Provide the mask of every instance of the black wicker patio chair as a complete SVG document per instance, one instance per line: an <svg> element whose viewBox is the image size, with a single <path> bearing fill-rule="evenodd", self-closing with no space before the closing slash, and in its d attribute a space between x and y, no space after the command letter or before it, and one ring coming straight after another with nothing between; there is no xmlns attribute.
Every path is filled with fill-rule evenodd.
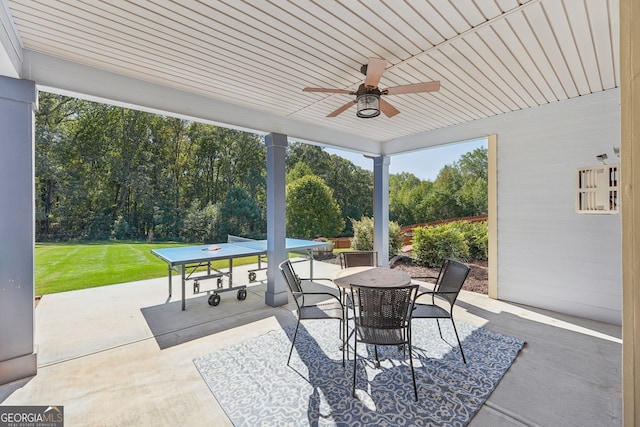
<svg viewBox="0 0 640 427"><path fill-rule="evenodd" d="M324 292L311 292L303 290L303 282L295 272L290 261L285 259L279 266L292 295L297 308L297 322L287 362L287 365L289 365L298 331L301 320L315 319L317 320L336 319L340 321L339 337L345 337L344 307L341 301L340 294L335 294L328 291ZM347 346L342 345L342 361L344 367L345 361L345 347ZM316 280L330 280L328 279L313 279Z"/></svg>
<svg viewBox="0 0 640 427"><path fill-rule="evenodd" d="M433 290L419 293L417 296L413 312L412 319L436 319L440 335L443 340L442 332L439 321L441 319L450 319L456 336L463 361L466 365L466 360L453 317L453 308L458 296L469 273L471 267L461 262L450 259L445 259L442 265ZM424 302L420 302L421 296L431 296ZM411 277L414 279L422 279L418 277Z"/></svg>
<svg viewBox="0 0 640 427"><path fill-rule="evenodd" d="M351 251L347 252L343 252L339 253L341 268L345 268L361 266L377 266L377 251Z"/></svg>
<svg viewBox="0 0 640 427"><path fill-rule="evenodd" d="M413 302L417 293L418 285L407 285L399 287L370 287L351 285L352 301L358 301L354 317L355 330L354 337L354 363L352 396L356 398L357 343L373 344L376 361L376 365L379 366L377 346L402 346L406 354L406 349L409 348L409 358L414 388L415 400L418 400L417 388L413 363L410 327Z"/></svg>

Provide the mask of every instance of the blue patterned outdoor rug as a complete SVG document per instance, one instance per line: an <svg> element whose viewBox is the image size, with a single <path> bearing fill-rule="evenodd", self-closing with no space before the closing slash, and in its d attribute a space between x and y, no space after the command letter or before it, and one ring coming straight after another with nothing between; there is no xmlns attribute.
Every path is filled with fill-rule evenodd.
<svg viewBox="0 0 640 427"><path fill-rule="evenodd" d="M435 320L420 319L414 321L413 336L415 373L418 386L419 402L414 400L410 367L398 347L378 347L381 366L376 369L373 363L373 347L358 346L357 399L352 397L353 349L343 369L338 336L338 321L305 321L300 327L290 367L286 363L294 328L276 330L211 354L194 359L194 363L212 392L235 426L462 426L467 425L495 388L524 345L524 341L459 322L456 322L467 361L464 365L449 321L441 322L446 342L440 339ZM361 359L359 355L368 356L368 360Z"/></svg>

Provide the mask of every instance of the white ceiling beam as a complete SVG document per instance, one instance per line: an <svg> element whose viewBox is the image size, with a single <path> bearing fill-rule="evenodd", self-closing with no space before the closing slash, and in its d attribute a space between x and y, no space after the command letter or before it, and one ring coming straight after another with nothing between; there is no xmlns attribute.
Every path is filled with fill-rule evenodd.
<svg viewBox="0 0 640 427"><path fill-rule="evenodd" d="M499 140L500 129L506 128L508 124L516 119L520 120L562 112L567 109L571 110L572 106L590 103L600 103L610 101L619 102L620 90L616 88L596 93L531 108L511 112L493 116L479 120L471 121L415 135L407 136L385 142L382 155L392 155L413 152L421 149L445 145L464 141L468 141L498 133Z"/></svg>
<svg viewBox="0 0 640 427"><path fill-rule="evenodd" d="M22 77L36 82L40 89L91 100L113 104L145 111L199 121L260 134L275 133L285 134L291 139L376 154L380 154L381 148L380 142L353 134L328 128L233 104L109 72L25 49Z"/></svg>

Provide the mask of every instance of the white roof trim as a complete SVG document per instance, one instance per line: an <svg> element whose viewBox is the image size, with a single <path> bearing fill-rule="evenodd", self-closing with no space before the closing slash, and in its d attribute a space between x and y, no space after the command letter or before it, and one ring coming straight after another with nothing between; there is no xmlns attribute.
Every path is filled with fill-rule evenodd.
<svg viewBox="0 0 640 427"><path fill-rule="evenodd" d="M3 75L16 78L19 76L20 65L22 61L22 45L19 34L12 19L5 0L0 0L0 75Z"/></svg>

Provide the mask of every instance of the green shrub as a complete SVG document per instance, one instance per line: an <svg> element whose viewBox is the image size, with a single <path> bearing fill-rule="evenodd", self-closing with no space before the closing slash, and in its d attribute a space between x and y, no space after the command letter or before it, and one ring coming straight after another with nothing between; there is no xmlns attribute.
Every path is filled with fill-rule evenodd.
<svg viewBox="0 0 640 427"><path fill-rule="evenodd" d="M428 227L418 227L414 229L413 244L413 256L416 260L418 264L429 267L439 267L445 258L451 258L459 260L467 260L469 256L469 248L464 235L455 223L450 223Z"/></svg>
<svg viewBox="0 0 640 427"><path fill-rule="evenodd" d="M352 219L351 220L353 226L354 234L351 243L351 248L354 250L373 250L373 246L374 222L373 218L363 216L360 221ZM400 227L398 223L391 221L389 223L389 256L391 257L399 253L402 246L403 240L400 231Z"/></svg>
<svg viewBox="0 0 640 427"><path fill-rule="evenodd" d="M463 234L469 248L469 259L488 260L488 225L486 221L478 222L458 221L454 223Z"/></svg>
<svg viewBox="0 0 640 427"><path fill-rule="evenodd" d="M306 175L286 185L286 224L287 236L295 238L303 238L310 239L320 237L335 237L341 232L345 225L340 208L334 197L331 189L320 176L313 175Z"/></svg>

